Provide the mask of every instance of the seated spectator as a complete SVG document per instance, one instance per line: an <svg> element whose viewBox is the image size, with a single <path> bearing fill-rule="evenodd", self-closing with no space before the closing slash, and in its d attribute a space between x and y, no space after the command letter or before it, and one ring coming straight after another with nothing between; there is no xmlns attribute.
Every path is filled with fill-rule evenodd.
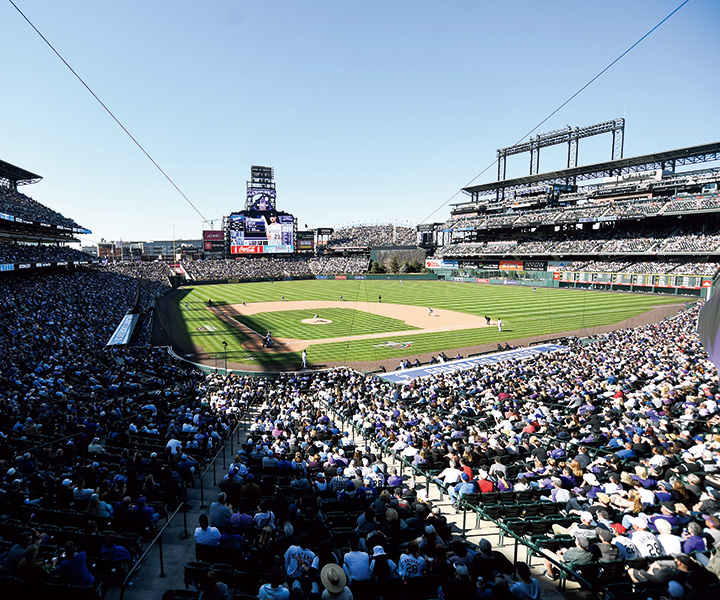
<svg viewBox="0 0 720 600"><path fill-rule="evenodd" d="M96 493L93 493L90 497L86 511L88 515L95 517L106 518L111 518L113 515L113 509L111 505L106 502L102 501Z"/></svg>
<svg viewBox="0 0 720 600"><path fill-rule="evenodd" d="M93 584L95 580L94 576L90 572L87 566L87 557L84 551L76 552L74 541L70 540L65 545L65 552L64 557L60 563L56 567L55 574L59 580L73 586L89 586Z"/></svg>
<svg viewBox="0 0 720 600"><path fill-rule="evenodd" d="M664 520L660 520L655 522L658 532L656 537L661 547L661 554L667 556L682 553L682 540L679 536L672 534L672 527L669 521Z"/></svg>
<svg viewBox="0 0 720 600"><path fill-rule="evenodd" d="M259 508L253 519L253 524L256 530L260 530L266 527L268 527L273 530L275 529L275 515L270 508L270 504L266 500L262 500Z"/></svg>
<svg viewBox="0 0 720 600"><path fill-rule="evenodd" d="M353 596L347 585L348 580L345 572L338 565L332 564L328 564L323 569L321 573L321 580L325 589L322 594L322 600L352 600Z"/></svg>
<svg viewBox="0 0 720 600"><path fill-rule="evenodd" d="M419 549L417 541L410 541L407 546L407 551L400 556L398 571L399 576L406 579L423 576L426 571L426 563L424 558L419 555Z"/></svg>
<svg viewBox="0 0 720 600"><path fill-rule="evenodd" d="M601 527L597 527L597 533L598 541L595 543L590 545L589 550L597 562L612 562L619 559L619 550L617 546L612 543L615 536L612 530Z"/></svg>
<svg viewBox="0 0 720 600"><path fill-rule="evenodd" d="M373 548L373 553L370 565L370 571L372 578L376 581L381 581L398 577L397 566L387 555L383 546L378 545Z"/></svg>
<svg viewBox="0 0 720 600"><path fill-rule="evenodd" d="M575 538L575 543L574 547L568 548L563 548L554 553L555 558L570 570L574 570L577 566L581 565L588 564L594 561L592 553L589 550L590 542L588 536L579 536ZM554 580L558 577L557 571L552 563L548 559L544 559L547 575L549 579Z"/></svg>
<svg viewBox="0 0 720 600"><path fill-rule="evenodd" d="M648 524L646 519L642 517L635 517L631 519L632 530L629 537L637 550L640 557L644 558L661 556L662 549L655 535L647 530Z"/></svg>
<svg viewBox="0 0 720 600"><path fill-rule="evenodd" d="M16 575L19 564L25 554L26 549L32 544L32 533L29 531L25 531L20 534L18 542L10 548L0 569L0 575L9 576L11 577Z"/></svg>
<svg viewBox="0 0 720 600"><path fill-rule="evenodd" d="M211 569L207 574L202 584L201 595L202 600L230 600L230 596L227 584L218 580L216 575Z"/></svg>
<svg viewBox="0 0 720 600"><path fill-rule="evenodd" d="M207 514L201 513L198 519L200 525L195 529L194 536L195 541L197 545L219 546L221 535L220 531L217 528L209 526L209 520Z"/></svg>
<svg viewBox="0 0 720 600"><path fill-rule="evenodd" d="M370 564L370 557L366 552L359 550L359 540L357 536L353 535L349 541L350 551L345 554L343 558L343 568L350 582L355 581L364 581L371 579Z"/></svg>
<svg viewBox="0 0 720 600"><path fill-rule="evenodd" d="M229 526L230 520L233 513L232 506L227 503L226 494L221 491L216 502L211 503L209 514L209 522L210 526L218 528L222 532Z"/></svg>
<svg viewBox="0 0 720 600"><path fill-rule="evenodd" d="M261 585L258 594L259 600L289 600L291 594L285 582L285 576L282 569L278 565L274 565L270 571L269 578L269 582Z"/></svg>
<svg viewBox="0 0 720 600"><path fill-rule="evenodd" d="M444 579L442 586L443 597L448 600L464 600L471 598L477 594L477 587L476 582L471 578L467 565L455 564L449 576Z"/></svg>
<svg viewBox="0 0 720 600"><path fill-rule="evenodd" d="M105 541L101 549L100 556L104 560L115 562L124 562L131 563L133 559L131 553L123 546L117 544L117 537L115 533L110 533L105 537Z"/></svg>
<svg viewBox="0 0 720 600"><path fill-rule="evenodd" d="M501 552L496 552L492 550L492 546L489 540L483 538L478 543L478 551L473 558L471 571L488 582L493 581L496 573L504 575L510 575L514 573L515 568L511 561Z"/></svg>
<svg viewBox="0 0 720 600"><path fill-rule="evenodd" d="M687 529L683 534L682 553L689 554L693 552L703 552L707 549L705 539L702 535L702 526L698 523L694 521L687 524Z"/></svg>
<svg viewBox="0 0 720 600"><path fill-rule="evenodd" d="M541 596L541 588L537 579L532 577L528 565L523 562L518 562L516 570L518 581L510 586L510 592L513 598L517 598L520 600L538 600Z"/></svg>
<svg viewBox="0 0 720 600"><path fill-rule="evenodd" d="M44 561L38 558L38 546L32 544L25 549L23 557L19 563L16 571L16 575L19 580L35 584L43 584L50 580L50 573L45 567Z"/></svg>
<svg viewBox="0 0 720 600"><path fill-rule="evenodd" d="M308 542L308 538L306 534L300 534L298 543L288 547L284 555L285 573L288 580L291 581L299 579L309 574L316 554L307 548Z"/></svg>
<svg viewBox="0 0 720 600"><path fill-rule="evenodd" d="M140 497L137 502L134 511L136 522L140 528L146 531L154 530L155 526L161 516L153 507L148 505L145 497Z"/></svg>

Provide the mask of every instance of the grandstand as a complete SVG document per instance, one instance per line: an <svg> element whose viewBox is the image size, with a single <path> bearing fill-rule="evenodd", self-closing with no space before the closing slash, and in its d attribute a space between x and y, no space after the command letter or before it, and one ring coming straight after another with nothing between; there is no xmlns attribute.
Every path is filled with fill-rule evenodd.
<svg viewBox="0 0 720 600"><path fill-rule="evenodd" d="M720 143L707 144L623 159L614 138L612 161L584 166L570 165L564 170L538 173L535 154L528 176L469 187L463 190L472 200L453 205L449 219L443 223L420 226L419 231L435 270L447 276L487 277L488 270L498 278L509 275L495 260L542 261L548 286L550 273L562 273L555 285L588 285L605 289L628 289L701 294L717 273L720 244L720 200L718 196L719 167L677 172L678 168L719 161ZM534 152L551 143L578 143L568 132L552 132L534 143L497 151L501 158L519 152ZM621 131L621 126L609 127L598 132ZM672 278L677 275L696 276L694 280ZM628 273L628 278L617 278L617 273ZM504 175L504 167L499 167L498 176ZM515 273L523 267L510 267ZM543 278L534 272L534 279Z"/></svg>
<svg viewBox="0 0 720 600"><path fill-rule="evenodd" d="M716 554L720 548L720 381L694 330L699 304L661 322L566 342L525 360L500 352L464 371L448 369L401 385L348 369L281 374L273 378L200 371L150 344L154 300L172 290L168 263L120 262L106 265L68 253L73 234L87 231L9 188L5 189L3 263L14 266L0 277L2 365L0 372L0 547L6 554L0 567L2 597L114 598L143 599L176 589L175 597L256 598L262 584L299 582L298 598L312 598L312 583L321 588L323 562L346 563L355 598L466 598L478 588L495 598L494 586L522 586L523 561L547 594L648 598L667 593L667 581L642 581L649 566L660 561L686 594L710 598L718 595ZM558 198L558 206L499 212L492 228L479 227L463 208L447 222L459 239L437 248L436 257L479 261L551 263L560 253L572 273L638 273L714 277L717 239L713 186L719 174L710 170L651 181L637 211L625 200L584 208L578 189ZM304 277L367 270L370 254L183 262L192 280ZM105 347L121 320L131 311L146 313L131 335L133 344ZM557 550L580 545L578 531L593 550L584 562L571 563ZM416 542L425 566L417 579L408 573ZM9 166L4 174L27 182L37 177ZM351 567L358 556L373 566L366 576ZM309 558L302 577L291 559L301 553ZM209 516L208 530L196 526L201 513ZM542 572L542 558L558 581ZM30 220L27 206L43 216ZM341 234L352 245L361 237ZM508 577L495 585L495 571Z"/></svg>
<svg viewBox="0 0 720 600"><path fill-rule="evenodd" d="M41 180L40 176L0 160L0 271L9 271L81 264L90 262L88 257L79 251L68 247L67 244L79 242L74 235L92 233L77 224L74 220L67 218L18 191L18 186L31 184Z"/></svg>

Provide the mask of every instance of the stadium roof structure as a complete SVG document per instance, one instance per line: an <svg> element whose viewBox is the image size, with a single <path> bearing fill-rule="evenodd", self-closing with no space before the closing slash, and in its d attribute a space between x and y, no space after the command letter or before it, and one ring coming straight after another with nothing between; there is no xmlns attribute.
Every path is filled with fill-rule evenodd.
<svg viewBox="0 0 720 600"><path fill-rule="evenodd" d="M38 175L4 161L0 160L0 182L8 183L14 189L16 189L18 185L25 185L39 182L43 178Z"/></svg>
<svg viewBox="0 0 720 600"><path fill-rule="evenodd" d="M496 200L502 200L508 191L522 189L532 185L552 184L573 185L582 180L591 180L653 169L660 169L674 172L676 167L686 165L720 160L720 141L706 144L626 158L577 167L531 175L463 188L463 193L471 196L475 203L482 196L489 196L495 191Z"/></svg>

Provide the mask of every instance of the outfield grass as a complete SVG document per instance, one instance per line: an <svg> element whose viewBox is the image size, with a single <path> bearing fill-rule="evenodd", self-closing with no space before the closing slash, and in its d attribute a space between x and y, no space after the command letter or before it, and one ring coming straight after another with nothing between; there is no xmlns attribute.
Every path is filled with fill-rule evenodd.
<svg viewBox="0 0 720 600"><path fill-rule="evenodd" d="M222 341L228 341L228 362L243 364L261 364L271 369L282 364L300 364L298 353L251 355L239 346L247 337L206 310L207 299L211 298L215 305L278 301L278 310L282 309L281 296L288 300L338 300L341 294L347 301L376 302L380 293L383 303L429 306L503 320L503 330L500 334L495 327L424 334L401 335L375 340L360 340L311 345L308 349L309 364L379 360L474 346L539 335L549 335L565 331L580 330L590 335L596 327L616 323L642 313L655 306L686 302L685 298L663 296L548 288L538 288L536 293L526 287L479 285L457 282L423 281L341 280L309 280L300 281L229 284L188 288L177 302L193 342L209 353L223 353ZM275 336L299 339L317 339L395 330L388 321L400 323L405 330L409 327L397 321L349 309L333 309L344 313L342 321L346 329L303 325L297 320L293 327L308 327L310 334L284 333L291 324L287 313L263 313L249 317L256 323L253 329L262 333L269 328ZM393 349L377 346L385 341L412 342L411 348ZM314 315L315 311L291 311L297 313ZM330 318L328 309L323 309L323 316Z"/></svg>

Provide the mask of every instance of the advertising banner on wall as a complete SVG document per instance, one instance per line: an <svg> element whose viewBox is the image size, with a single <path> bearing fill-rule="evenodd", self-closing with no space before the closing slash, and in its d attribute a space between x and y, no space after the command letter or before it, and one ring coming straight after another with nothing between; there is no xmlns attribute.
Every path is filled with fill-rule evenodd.
<svg viewBox="0 0 720 600"><path fill-rule="evenodd" d="M224 230L203 230L203 240L207 242L208 241L224 241Z"/></svg>
<svg viewBox="0 0 720 600"><path fill-rule="evenodd" d="M500 263L500 270L522 271L524 266L523 261L519 261L501 260Z"/></svg>
<svg viewBox="0 0 720 600"><path fill-rule="evenodd" d="M547 261L535 260L525 260L524 263L524 271L547 271Z"/></svg>
<svg viewBox="0 0 720 600"><path fill-rule="evenodd" d="M500 262L497 260L483 260L479 265L480 268L487 270L500 270Z"/></svg>

